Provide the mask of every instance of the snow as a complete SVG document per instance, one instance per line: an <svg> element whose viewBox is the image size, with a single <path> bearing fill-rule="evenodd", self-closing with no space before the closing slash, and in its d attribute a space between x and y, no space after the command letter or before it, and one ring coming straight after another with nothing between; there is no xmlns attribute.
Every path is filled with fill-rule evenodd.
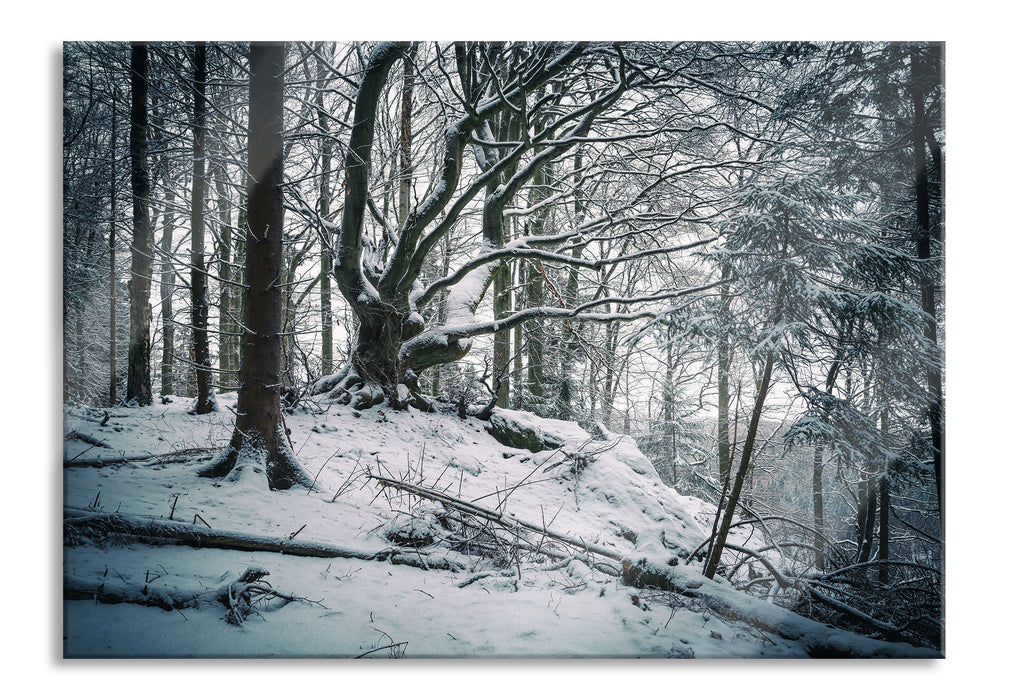
<svg viewBox="0 0 1009 700"><path fill-rule="evenodd" d="M338 657L610 657L803 658L812 640L867 654L915 655L916 649L886 645L823 626L699 576L684 558L710 531L710 506L666 487L631 438L516 411L496 410L496 420L534 432L546 446L537 452L503 445L490 435L485 422L444 413L396 412L383 405L360 411L335 404L318 413L299 411L285 417L296 455L316 482L311 490L268 491L263 477L216 481L196 476L199 466L231 437L235 394L218 396L221 411L203 416L188 415L189 402L182 398L144 408L108 410L65 409L63 488L65 507L115 512L260 537L329 544L368 555L398 547L411 558L409 540L431 552L428 563L452 565L446 570L355 558L320 558L110 540L64 546L64 574L88 581L212 590L251 567L266 568L272 588L302 599L248 618L240 627L224 622L225 608L213 604L176 611L130 604L63 601L65 657ZM445 506L380 486L367 472L428 487L635 560L647 559L698 588L699 597L635 588L586 564L600 561L594 556L513 559L508 543L495 555L482 557L450 550L443 542L449 534ZM790 639L758 628L770 611L780 616ZM190 451L176 462L151 458L181 450ZM103 466L72 466L100 459L110 462ZM730 600L736 612L725 613L723 601Z"/></svg>

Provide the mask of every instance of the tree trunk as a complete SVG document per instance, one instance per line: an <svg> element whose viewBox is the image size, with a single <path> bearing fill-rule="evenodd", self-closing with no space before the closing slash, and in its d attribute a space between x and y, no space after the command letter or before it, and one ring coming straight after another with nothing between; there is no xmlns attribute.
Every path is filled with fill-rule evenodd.
<svg viewBox="0 0 1009 700"><path fill-rule="evenodd" d="M523 359L523 355L526 341L523 326L519 325L514 328L514 368L511 379L514 386L513 399L508 406L523 411L526 407L524 387L525 365ZM526 266L518 262L515 266L517 278L517 288L522 291L525 287L525 276ZM515 306L520 307L519 291L515 293ZM522 304L526 303L523 297Z"/></svg>
<svg viewBox="0 0 1009 700"><path fill-rule="evenodd" d="M730 300L728 280L731 274L728 264L722 266L722 278L723 282L720 293L720 309L719 313L720 331L723 335L719 339L717 347L717 379L718 401L717 432L718 460L720 483L725 483L728 478L731 467L730 460L730 449L728 420L729 408L729 378L730 350L728 336L728 316Z"/></svg>
<svg viewBox="0 0 1009 700"><path fill-rule="evenodd" d="M212 381L210 361L208 329L209 308L205 264L205 231L204 214L207 184L206 179L206 44L198 43L194 48L194 80L193 84L194 116L193 135L194 133L191 238L191 296L193 359L195 366L197 394L194 410L195 414L207 414L217 409Z"/></svg>
<svg viewBox="0 0 1009 700"><path fill-rule="evenodd" d="M219 226L219 254L218 275L220 279L219 310L219 352L218 363L220 371L218 383L224 391L234 386L234 373L239 369L235 361L238 326L233 317L235 313L233 301L236 295L231 283L233 279L233 235L231 223L231 206L229 201L226 175L223 165L219 162L214 165L214 179L216 191Z"/></svg>
<svg viewBox="0 0 1009 700"><path fill-rule="evenodd" d="M753 453L762 409L769 389L774 363L774 356L769 354L765 361L752 414L750 420L737 474L734 481L733 488L721 517L718 533L704 570L704 577L713 578L717 570L728 535L735 509L738 503Z"/></svg>
<svg viewBox="0 0 1009 700"><path fill-rule="evenodd" d="M557 417L562 420L571 420L575 418L573 407L575 384L573 376L573 367L578 346L572 320L566 320L563 325L562 334L560 370L560 383L557 400ZM569 266L565 284L563 304L570 309L576 305L578 296L578 269L574 266ZM584 208L580 184L574 187L574 222L577 227L582 221ZM581 174L582 166L582 152L576 152L574 156L573 171ZM574 245L571 250L571 257L581 259L585 245ZM575 238L575 244L580 239Z"/></svg>
<svg viewBox="0 0 1009 700"><path fill-rule="evenodd" d="M149 217L149 181L146 164L147 136L148 51L146 44L137 42L132 45L131 58L131 126L130 139L131 179L133 202L133 234L130 290L130 338L126 401L148 406L152 401L150 374L150 334L151 312L150 304L151 252L151 225Z"/></svg>
<svg viewBox="0 0 1009 700"><path fill-rule="evenodd" d="M812 474L812 488L814 527L816 533L813 544L816 548L815 559L815 566L822 571L825 567L824 549L826 544L822 536L824 524L823 497L823 445L818 442L814 447Z"/></svg>
<svg viewBox="0 0 1009 700"><path fill-rule="evenodd" d="M543 358L544 354L544 322L539 319L533 319L525 324L525 329L527 353L527 394L529 398L528 408L539 414L543 414L544 388ZM543 306L543 277L542 268L536 263L527 265L527 275L526 300L529 307Z"/></svg>
<svg viewBox="0 0 1009 700"><path fill-rule="evenodd" d="M200 472L201 476L222 477L234 469L264 471L271 489L286 489L296 484L309 486L312 480L300 467L288 444L281 411L281 337L282 291L277 283L282 277L283 245L283 209L281 192L283 163L283 103L285 45L253 42L250 49L249 180L245 277L245 328L242 339L243 353L235 429L229 448Z"/></svg>
<svg viewBox="0 0 1009 700"><path fill-rule="evenodd" d="M876 475L870 466L866 471L859 483L856 530L856 541L858 546L856 558L857 563L864 563L869 560L872 548L875 526L875 512L877 496L876 491Z"/></svg>
<svg viewBox="0 0 1009 700"><path fill-rule="evenodd" d="M109 350L109 366L110 372L109 395L109 406L115 406L117 398L116 363L116 254L116 137L117 130L116 107L116 91L112 90L110 148L110 181L109 185L110 203L110 229L109 234L110 268Z"/></svg>
<svg viewBox="0 0 1009 700"><path fill-rule="evenodd" d="M319 292L320 290L321 328L321 374L328 377L333 371L333 327L331 282L332 266L332 240L324 227L322 232ZM328 133L328 116L324 109L323 94L325 82L322 76L324 67L321 59L317 58L316 106L319 128L322 135L320 167L321 171L319 201L319 214L322 221L328 221L330 213L331 195L331 174L333 150L333 143Z"/></svg>
<svg viewBox="0 0 1009 700"><path fill-rule="evenodd" d="M544 361L546 323L540 319L533 319L527 323L528 371L528 391L533 409L541 416L544 412L544 386L545 382ZM545 271L540 261L533 261L528 265L529 283L527 289L527 304L531 307L543 306L544 300L544 283ZM549 163L537 170L533 177L529 205L533 208L548 197L551 175ZM548 217L548 209L544 208L532 213L529 234L534 237L545 235Z"/></svg>
<svg viewBox="0 0 1009 700"><path fill-rule="evenodd" d="M498 392L497 406L504 409L511 408L510 396L511 386L508 368L508 364L511 357L511 332L508 328L495 333L493 340L493 381L500 377L500 385ZM493 277L493 311L495 319L504 319L511 311L512 304L511 275L512 266L508 264L502 264L496 270Z"/></svg>
<svg viewBox="0 0 1009 700"><path fill-rule="evenodd" d="M418 47L414 44L404 53L403 86L401 107L400 174L398 199L399 221L400 228L404 225L410 210L410 196L413 170L411 149L412 135L411 125L413 102L414 68L414 60Z"/></svg>
<svg viewBox="0 0 1009 700"><path fill-rule="evenodd" d="M162 332L161 392L164 397L175 393L174 372L175 330L173 319L174 272L171 261L167 256L173 249L173 243L175 216L174 207L174 191L169 183L166 183L165 194L166 205L163 217L163 229L161 243L161 248L166 254L161 264L159 291L161 298Z"/></svg>
<svg viewBox="0 0 1009 700"><path fill-rule="evenodd" d="M879 508L878 559L884 562L889 559L889 542L890 538L889 517L890 501L889 478L889 459L884 464L883 471L879 478L878 490L879 494ZM885 564L881 564L878 573L880 584L889 584L889 567ZM881 432L885 437L889 431L889 418L888 411L884 410L881 414Z"/></svg>
<svg viewBox="0 0 1009 700"><path fill-rule="evenodd" d="M911 85L914 113L914 126L912 136L915 172L914 185L916 212L916 223L915 236L918 259L925 261L931 261L931 238L926 150L927 127L922 86L923 76L917 51L911 50ZM931 431L935 485L940 515L940 522L944 524L943 511L944 477L944 428L941 367L930 365L927 374L929 401L927 410ZM922 308L927 318L925 332L926 338L937 347L937 332L935 290L935 282L927 268L920 279Z"/></svg>
<svg viewBox="0 0 1009 700"><path fill-rule="evenodd" d="M666 464L666 475L668 482L675 486L676 480L675 462L674 403L674 388L673 383L674 379L672 346L673 342L671 327L667 330L666 345L666 356L665 379L662 398L663 408L662 412L665 436Z"/></svg>

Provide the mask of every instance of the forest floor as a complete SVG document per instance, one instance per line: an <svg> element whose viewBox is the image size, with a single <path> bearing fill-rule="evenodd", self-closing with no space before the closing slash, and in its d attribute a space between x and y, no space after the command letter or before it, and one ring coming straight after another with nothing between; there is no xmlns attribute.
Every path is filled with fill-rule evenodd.
<svg viewBox="0 0 1009 700"><path fill-rule="evenodd" d="M189 415L191 400L179 397L145 408L64 408L64 579L97 588L94 597L63 601L64 657L310 657L355 658L510 657L805 658L815 649L867 656L933 656L935 652L870 640L781 611L782 632L758 623L772 606L739 593L723 581L699 583L699 563L686 563L687 556L710 532L713 506L666 487L630 437L600 432L593 437L574 423L539 419L517 411L496 411L498 425L535 435L548 446L538 451L506 446L487 432L488 423L447 413L396 412L380 406L360 412L334 404L285 416L294 452L315 483L311 490L269 491L262 473L217 481L196 476L200 465L231 438L235 395L219 396L220 411L206 416ZM329 558L184 545L73 528L66 524L117 513L135 521L234 534L252 541L340 547L352 556ZM224 589L250 568L268 571L245 614L236 619L212 596L191 607L101 603L99 593L122 591L169 598ZM708 597L628 586L619 578L619 566L586 550L593 548L615 552L633 563L645 558L681 573L692 588L712 592ZM422 487L439 494L585 542L585 550L460 513L458 508L380 483L374 475ZM730 607L710 605L712 599L731 601ZM740 544L754 533L740 532Z"/></svg>

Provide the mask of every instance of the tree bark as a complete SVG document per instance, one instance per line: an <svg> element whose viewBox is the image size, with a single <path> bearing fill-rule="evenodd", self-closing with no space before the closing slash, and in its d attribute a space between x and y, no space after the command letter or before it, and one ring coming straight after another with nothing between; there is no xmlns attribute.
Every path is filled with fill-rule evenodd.
<svg viewBox="0 0 1009 700"><path fill-rule="evenodd" d="M753 453L761 414L769 388L774 364L774 356L769 354L765 361L752 414L750 419L738 470L731 493L722 514L718 533L704 570L704 577L714 578L727 538L735 508L738 504Z"/></svg>
<svg viewBox="0 0 1009 700"><path fill-rule="evenodd" d="M511 382L508 369L508 365L511 358L511 332L509 328L495 332L493 342L493 372L494 378L500 377L500 383L497 404L500 408L507 409L511 407ZM512 292L511 288L512 266L508 264L503 264L498 267L493 276L493 311L495 320L505 318L512 311Z"/></svg>
<svg viewBox="0 0 1009 700"><path fill-rule="evenodd" d="M161 264L159 291L161 299L162 331L161 392L164 397L175 393L174 371L175 329L173 318L174 272L171 261L167 256L173 249L175 215L174 208L174 191L170 183L166 183L165 192L165 210L163 216L163 226L161 248L166 254Z"/></svg>
<svg viewBox="0 0 1009 700"><path fill-rule="evenodd" d="M401 228L405 223L410 211L410 196L413 172L411 146L412 140L412 125L414 70L414 61L417 51L417 46L413 43L404 55L403 72L403 89L401 103L400 125L401 129L400 152L400 174L398 198L399 224Z"/></svg>
<svg viewBox="0 0 1009 700"><path fill-rule="evenodd" d="M719 317L721 337L719 338L717 348L717 380L718 402L717 429L718 460L720 483L725 483L728 478L731 467L730 460L729 419L729 378L730 350L728 336L728 318L730 299L728 282L731 275L728 265L722 265L722 286L720 292L720 304Z"/></svg>
<svg viewBox="0 0 1009 700"><path fill-rule="evenodd" d="M233 259L234 239L231 223L231 211L226 174L223 166L219 161L214 168L214 178L216 191L219 225L219 254L218 275L220 279L219 312L219 327L221 331L219 338L219 353L218 364L221 371L218 382L224 391L234 387L234 373L238 370L237 355L237 339L238 326L235 320L234 300L236 295L232 285L233 277Z"/></svg>
<svg viewBox="0 0 1009 700"><path fill-rule="evenodd" d="M326 377L333 372L333 325L331 279L333 262L332 257L332 241L327 230L323 228L321 232L321 266L319 286L321 319L321 374ZM322 134L320 166L321 170L319 200L319 215L324 222L329 220L331 200L331 176L333 149L333 142L328 133L328 116L324 108L323 93L326 82L323 77L324 66L322 60L317 57L317 65L316 100L318 125Z"/></svg>
<svg viewBox="0 0 1009 700"><path fill-rule="evenodd" d="M285 45L254 42L250 49L249 179L245 276L245 328L242 339L243 353L235 429L229 448L200 472L201 476L223 477L236 468L265 471L270 489L286 489L296 484L310 486L312 480L301 468L289 447L281 410L281 338L282 292L278 283L282 278L283 244L283 210L281 190L283 174L283 104L285 56Z"/></svg>
<svg viewBox="0 0 1009 700"><path fill-rule="evenodd" d="M813 506L814 528L817 533L814 538L814 544L816 548L815 559L815 566L820 570L825 569L825 560L824 549L826 544L822 536L824 524L823 483L823 445L817 441L814 447L814 451L812 471L812 490Z"/></svg>
<svg viewBox="0 0 1009 700"><path fill-rule="evenodd" d="M109 406L115 406L117 398L116 337L116 234L116 158L117 110L116 89L112 90L111 116L110 157L110 181L109 185L110 203L110 226L109 239L110 261L110 299L109 322L110 333L109 338L109 366L110 372L109 395Z"/></svg>
<svg viewBox="0 0 1009 700"><path fill-rule="evenodd" d="M889 516L890 503L889 460L887 460L880 476L878 485L879 497L879 510L878 559L885 562L889 560L889 545L890 539ZM880 584L889 584L889 567L885 564L881 564L878 573ZM888 411L883 410L881 414L881 432L885 438L889 431L889 418Z"/></svg>
<svg viewBox="0 0 1009 700"><path fill-rule="evenodd" d="M924 78L917 50L911 50L911 87L914 115L914 125L912 134L914 163L914 185L916 216L915 238L918 258L923 261L931 261L931 235L929 207L929 186L926 153L927 128L922 83ZM929 399L927 410L931 433L935 485L940 515L940 523L944 523L943 511L944 489L944 426L941 367L930 366L927 372ZM930 271L926 268L920 280L922 309L926 315L925 337L938 348L935 294L935 283Z"/></svg>
<svg viewBox="0 0 1009 700"><path fill-rule="evenodd" d="M134 42L131 53L131 124L130 141L131 179L133 202L133 234L130 290L130 338L126 401L148 406L152 401L150 374L150 334L151 312L150 304L151 252L151 225L149 217L149 198L150 186L146 163L147 139L148 50L146 43Z"/></svg>
<svg viewBox="0 0 1009 700"><path fill-rule="evenodd" d="M193 411L197 414L207 414L217 409L212 382L208 330L209 307L205 263L205 228L204 215L207 185L206 178L206 44L200 42L194 46L194 70L193 89L194 111L193 133L194 137L193 156L193 178L191 212L191 292L193 360L195 364L197 395Z"/></svg>
<svg viewBox="0 0 1009 700"><path fill-rule="evenodd" d="M875 527L875 512L877 499L875 470L870 467L863 474L859 484L856 531L856 539L858 546L856 561L861 564L869 561L873 543Z"/></svg>

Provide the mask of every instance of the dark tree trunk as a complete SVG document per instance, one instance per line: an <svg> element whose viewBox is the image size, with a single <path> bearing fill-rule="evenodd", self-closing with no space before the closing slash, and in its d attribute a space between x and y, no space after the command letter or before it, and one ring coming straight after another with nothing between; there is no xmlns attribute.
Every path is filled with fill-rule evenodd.
<svg viewBox="0 0 1009 700"><path fill-rule="evenodd" d="M493 342L493 370L495 378L500 377L497 406L506 409L510 408L511 383L508 368L508 364L511 357L511 332L509 328L495 332ZM495 319L504 319L511 312L512 300L511 282L512 268L510 264L502 264L496 270L493 277L493 311Z"/></svg>
<svg viewBox="0 0 1009 700"><path fill-rule="evenodd" d="M148 406L152 401L150 374L150 334L151 312L150 304L151 252L151 225L149 217L149 181L146 162L147 139L148 50L145 43L133 43L131 55L131 126L130 139L131 179L133 199L133 234L130 290L130 338L126 401Z"/></svg>
<svg viewBox="0 0 1009 700"><path fill-rule="evenodd" d="M545 382L544 361L546 323L540 319L532 319L526 325L528 356L528 391L533 409L541 415L544 411L544 386ZM527 292L527 302L530 307L536 307L544 305L544 283L545 271L540 262L534 261L528 266L529 281ZM551 175L549 165L544 165L533 176L530 200L530 206L534 207L548 197ZM548 208L533 212L529 233L532 237L545 235L548 217Z"/></svg>
<svg viewBox="0 0 1009 700"><path fill-rule="evenodd" d="M774 355L768 355L759 381L757 394L737 472L731 493L722 512L717 536L712 546L704 571L704 577L713 578L717 570L728 535L735 509L739 502L743 485L747 475L753 453L760 419L766 397L769 389L774 363Z"/></svg>
<svg viewBox="0 0 1009 700"><path fill-rule="evenodd" d="M529 408L540 414L543 412L544 390L544 341L545 323L540 319L531 319L525 326L527 354L527 394L529 398ZM537 262L527 265L527 272L528 284L526 288L526 302L530 307L543 306L543 271Z"/></svg>
<svg viewBox="0 0 1009 700"><path fill-rule="evenodd" d="M193 131L194 135L191 240L191 290L193 359L195 366L197 396L193 411L197 414L205 414L216 410L209 350L208 323L209 312L207 282L205 266L205 228L204 215L207 185L206 178L206 44L198 43L194 48L194 81L193 85L194 115Z"/></svg>
<svg viewBox="0 0 1009 700"><path fill-rule="evenodd" d="M245 285L246 243L246 233L248 229L248 201L243 201L237 212L236 235L233 240L232 263L233 279L236 283L236 289L241 288ZM234 329L237 333L242 331L239 321L245 317L246 309L246 296L244 292L236 292L231 301ZM243 354L243 347L240 338L231 345L232 356L229 364L235 371L240 371ZM247 198L251 182L246 172L241 190L241 195L243 199ZM237 387L237 381L233 380L233 384Z"/></svg>
<svg viewBox="0 0 1009 700"><path fill-rule="evenodd" d="M573 407L575 384L573 376L573 365L578 346L574 328L574 321L569 319L564 322L562 333L560 372L560 383L557 400L557 417L562 420L571 420L575 418ZM570 309L576 305L578 294L578 269L570 265L565 283L563 304ZM574 220L576 225L581 223L583 208L581 187L576 185L574 192ZM578 151L574 157L573 170L580 174L582 167L582 154ZM575 245L571 251L572 258L582 258L584 245Z"/></svg>
<svg viewBox="0 0 1009 700"><path fill-rule="evenodd" d="M109 349L109 368L110 372L109 395L109 406L115 406L117 399L117 378L116 355L117 351L116 336L116 283L117 279L116 266L116 160L117 110L116 91L112 90L112 95L110 147L111 145L109 190L110 198L110 230L109 234L110 270Z"/></svg>
<svg viewBox="0 0 1009 700"><path fill-rule="evenodd" d="M323 229L322 234L320 281L319 285L322 328L321 333L321 373L325 377L333 372L333 327L331 277L333 264L331 251L332 241L327 231ZM331 174L333 150L333 143L328 134L328 116L324 109L323 94L325 82L322 76L324 68L322 60L318 58L317 63L318 75L316 97L318 125L322 135L320 167L321 171L319 201L319 214L323 221L328 221L330 213L331 193Z"/></svg>
<svg viewBox="0 0 1009 700"><path fill-rule="evenodd" d="M884 562L889 559L889 543L890 539L889 516L890 502L889 461L887 461L880 476L878 485L879 497L878 559ZM884 584L889 584L889 567L885 564L881 564L879 570L879 583ZM889 430L889 418L888 413L885 409L881 415L881 432L885 437Z"/></svg>
<svg viewBox="0 0 1009 700"><path fill-rule="evenodd" d="M219 256L218 275L220 279L219 322L220 331L218 364L220 369L219 385L226 390L234 386L234 375L239 366L235 360L237 353L237 339L238 326L234 319L236 312L234 308L235 292L231 283L233 279L233 236L231 222L231 206L229 201L226 174L222 165L217 163L214 169L214 178L216 189L219 225Z"/></svg>
<svg viewBox="0 0 1009 700"><path fill-rule="evenodd" d="M674 384L673 357L672 349L673 341L672 329L668 329L666 340L666 355L665 380L663 388L663 409L662 413L664 426L666 458L666 475L669 483L675 486L676 482L676 456L674 420L675 419L674 400L675 393Z"/></svg>
<svg viewBox="0 0 1009 700"><path fill-rule="evenodd" d="M872 470L867 470L859 484L857 512L856 539L858 547L856 559L857 563L866 563L870 557L873 543L875 526L875 513L877 497L876 486L876 475Z"/></svg>
<svg viewBox="0 0 1009 700"><path fill-rule="evenodd" d="M914 126L912 136L915 172L914 185L916 212L916 225L915 236L918 258L924 261L931 260L931 235L929 205L929 187L926 157L926 141L929 131L926 121L922 83L924 78L917 51L911 50L911 83L914 114ZM940 514L940 522L943 522L944 468L944 434L941 367L930 366L927 375L929 402L927 409L933 452L935 485ZM937 344L935 282L930 271L926 269L920 281L922 308L927 317L925 335L931 343Z"/></svg>
<svg viewBox="0 0 1009 700"><path fill-rule="evenodd" d="M174 271L171 262L166 255L161 265L159 292L161 299L162 331L162 369L161 392L164 397L175 393L174 371L175 333L173 318ZM166 205L163 217L163 227L161 247L166 254L172 252L175 220L174 203L174 191L170 184L166 183L165 198Z"/></svg>
<svg viewBox="0 0 1009 700"><path fill-rule="evenodd" d="M725 483L728 478L731 467L730 462L730 448L728 423L729 403L729 376L730 354L728 335L728 316L730 300L728 281L731 273L729 268L726 264L722 269L722 277L723 283L720 293L720 309L719 314L720 332L724 335L718 340L717 353L717 380L718 402L717 429L718 461L720 482Z"/></svg>
<svg viewBox="0 0 1009 700"><path fill-rule="evenodd" d="M282 278L283 244L283 211L281 190L283 162L283 72L285 65L284 44L253 43L250 51L249 180L245 277L245 327L242 340L243 353L235 430L229 448L201 471L201 476L222 477L237 467L241 470L264 471L271 489L286 489L296 484L309 486L312 480L303 472L288 445L281 409L281 336L282 292L277 282Z"/></svg>
<svg viewBox="0 0 1009 700"><path fill-rule="evenodd" d="M824 524L823 495L823 445L818 442L814 447L812 474L812 488L813 506L814 528L816 532L813 543L816 548L815 559L815 566L821 571L825 569L824 549L826 544L822 536Z"/></svg>
<svg viewBox="0 0 1009 700"><path fill-rule="evenodd" d="M410 195L413 173L411 148L412 138L412 125L414 70L414 60L418 47L414 44L408 49L404 55L403 88L401 107L400 177L398 198L399 216L399 222L400 228L404 225L410 210Z"/></svg>

